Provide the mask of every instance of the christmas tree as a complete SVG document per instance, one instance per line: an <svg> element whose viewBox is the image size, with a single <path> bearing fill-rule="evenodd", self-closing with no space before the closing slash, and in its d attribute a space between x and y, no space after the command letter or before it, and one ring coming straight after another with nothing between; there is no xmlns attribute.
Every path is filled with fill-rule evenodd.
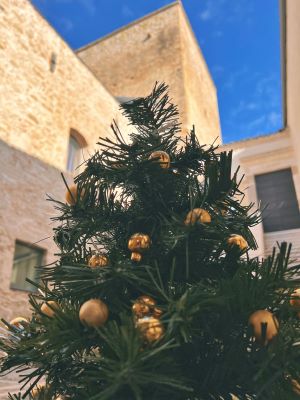
<svg viewBox="0 0 300 400"><path fill-rule="evenodd" d="M99 150L85 162L84 169L75 179L76 186L67 187L66 203L53 200L58 213L53 237L59 248L58 262L40 268L41 281L36 292L28 297L33 311L31 321L21 318L6 323L8 333L0 339L0 349L6 353L0 364L2 373L16 369L22 377L19 394L10 394L10 399L30 398L39 399L139 400L280 399L289 400L299 397L300 352L299 345L300 292L297 277L299 266L289 266L290 246L283 242L267 259L250 258L248 251L257 247L250 228L260 222L260 214L251 203L246 206L237 171L231 171L232 152L218 152L217 146L204 146L198 143L194 127L186 137L181 136L177 108L170 102L165 84L156 84L150 96L123 103L120 107L133 128L127 143L116 123L111 124L115 139L100 139Z"/></svg>

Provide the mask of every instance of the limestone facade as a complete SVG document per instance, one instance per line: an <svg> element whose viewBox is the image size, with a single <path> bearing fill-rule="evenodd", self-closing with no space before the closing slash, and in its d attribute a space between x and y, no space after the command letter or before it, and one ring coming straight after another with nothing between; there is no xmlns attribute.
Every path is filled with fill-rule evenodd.
<svg viewBox="0 0 300 400"><path fill-rule="evenodd" d="M93 150L99 137L108 133L110 124L113 118L118 118L118 103L102 84L82 62L48 23L33 7L28 0L2 0L0 12L0 74L1 78L0 93L1 102L0 139L24 152L64 171L66 167L70 129L74 129L83 136L87 145L87 150Z"/></svg>
<svg viewBox="0 0 300 400"><path fill-rule="evenodd" d="M78 50L77 54L112 94L117 97L136 97L146 95L151 91L154 81L164 81L169 85L171 96L179 108L183 126L183 134L194 125L198 128L197 133L198 137L203 144L221 141L221 135L216 88L182 6L180 2L175 2L117 31Z"/></svg>

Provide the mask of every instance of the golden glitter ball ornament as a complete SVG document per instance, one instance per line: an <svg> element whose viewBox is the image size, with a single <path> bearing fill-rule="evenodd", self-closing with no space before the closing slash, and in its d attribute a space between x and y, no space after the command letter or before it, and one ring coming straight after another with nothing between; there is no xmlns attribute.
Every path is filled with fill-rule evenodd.
<svg viewBox="0 0 300 400"><path fill-rule="evenodd" d="M255 338L260 344L265 345L273 339L278 333L279 323L277 319L270 311L264 310L259 310L250 315L248 323L252 327L254 336Z"/></svg>
<svg viewBox="0 0 300 400"><path fill-rule="evenodd" d="M94 268L99 267L103 267L107 266L109 262L108 258L104 255L100 254L95 254L90 257L88 263L89 267Z"/></svg>
<svg viewBox="0 0 300 400"><path fill-rule="evenodd" d="M73 206L77 203L78 199L78 190L77 185L74 184L73 186L72 184L66 192L65 198L67 203L72 206ZM81 190L80 197L82 199L84 195L84 190L85 189Z"/></svg>
<svg viewBox="0 0 300 400"><path fill-rule="evenodd" d="M55 315L55 310L58 310L59 308L59 306L57 302L50 300L52 301L48 301L42 304L41 308L41 312L45 315L51 318Z"/></svg>
<svg viewBox="0 0 300 400"><path fill-rule="evenodd" d="M31 390L31 392L30 393L33 399L38 398L40 394L41 393L43 392L44 393L46 389L46 385L44 384L40 384L36 386Z"/></svg>
<svg viewBox="0 0 300 400"><path fill-rule="evenodd" d="M142 318L149 315L150 313L150 307L143 303L135 302L132 306L133 315L134 314L136 318Z"/></svg>
<svg viewBox="0 0 300 400"><path fill-rule="evenodd" d="M209 213L205 210L201 208L196 208L192 210L187 214L187 215L184 222L185 225L194 225L198 222L204 224L209 224L211 221L211 217Z"/></svg>
<svg viewBox="0 0 300 400"><path fill-rule="evenodd" d="M143 295L138 298L135 302L132 307L132 310L135 316L135 317L140 318L147 316L149 316L153 314L153 310L156 304L155 300L149 296L145 295Z"/></svg>
<svg viewBox="0 0 300 400"><path fill-rule="evenodd" d="M247 249L248 245L247 241L243 238L243 236L237 234L233 234L227 239L227 243L230 248L234 247L238 248L237 247L242 251L246 249Z"/></svg>
<svg viewBox="0 0 300 400"><path fill-rule="evenodd" d="M158 319L162 316L163 312L160 308L156 307L154 307L152 314L153 317Z"/></svg>
<svg viewBox="0 0 300 400"><path fill-rule="evenodd" d="M296 379L290 378L291 386L292 384L292 389L296 395L297 394L299 397L300 395L300 384Z"/></svg>
<svg viewBox="0 0 300 400"><path fill-rule="evenodd" d="M136 325L145 340L150 343L158 340L163 336L164 332L164 328L162 324L159 319L152 317L147 317L139 319L138 318Z"/></svg>
<svg viewBox="0 0 300 400"><path fill-rule="evenodd" d="M164 169L168 169L170 166L170 158L169 154L164 151L156 151L150 154L152 155L149 156L149 160L153 160L157 161L160 165L160 167Z"/></svg>
<svg viewBox="0 0 300 400"><path fill-rule="evenodd" d="M138 302L148 305L150 307L154 307L156 305L156 301L151 297L146 295L141 295L143 296L138 297L137 302Z"/></svg>
<svg viewBox="0 0 300 400"><path fill-rule="evenodd" d="M131 260L136 262L141 261L143 253L148 250L151 244L151 240L149 236L145 234L141 233L136 233L131 236L128 242L128 249L132 252L131 256Z"/></svg>
<svg viewBox="0 0 300 400"><path fill-rule="evenodd" d="M109 312L107 305L99 299L91 299L82 304L81 308L80 306L79 317L80 321L90 327L100 327L105 324L108 318Z"/></svg>
<svg viewBox="0 0 300 400"><path fill-rule="evenodd" d="M8 323L13 326L20 329L24 328L25 326L29 324L29 321L26 319L22 317L17 317L13 319Z"/></svg>
<svg viewBox="0 0 300 400"><path fill-rule="evenodd" d="M300 311L300 289L298 288L299 289L295 289L291 296L290 303L291 306L299 311Z"/></svg>

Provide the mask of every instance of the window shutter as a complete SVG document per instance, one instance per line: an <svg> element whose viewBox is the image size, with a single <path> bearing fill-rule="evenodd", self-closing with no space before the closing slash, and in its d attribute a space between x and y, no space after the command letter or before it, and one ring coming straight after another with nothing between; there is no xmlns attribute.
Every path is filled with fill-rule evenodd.
<svg viewBox="0 0 300 400"><path fill-rule="evenodd" d="M300 217L299 208L294 185L292 173L290 168L256 176L255 179L258 198L261 203L263 211L263 226L265 232L272 232L300 228Z"/></svg>

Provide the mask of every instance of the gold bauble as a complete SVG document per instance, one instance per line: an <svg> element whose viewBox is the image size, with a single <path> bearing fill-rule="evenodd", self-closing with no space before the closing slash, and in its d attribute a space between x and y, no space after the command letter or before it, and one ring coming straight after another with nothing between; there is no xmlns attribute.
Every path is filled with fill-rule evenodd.
<svg viewBox="0 0 300 400"><path fill-rule="evenodd" d="M156 305L156 301L151 297L146 295L144 295L140 296L137 300L137 302L146 304L147 305L150 307L154 307Z"/></svg>
<svg viewBox="0 0 300 400"><path fill-rule="evenodd" d="M264 310L259 310L250 315L248 323L252 327L254 336L260 344L265 345L270 341L278 334L279 323L277 319L270 311ZM266 324L266 328L263 328L264 324ZM265 330L265 336L262 335Z"/></svg>
<svg viewBox="0 0 300 400"><path fill-rule="evenodd" d="M300 289L295 289L291 296L290 303L291 306L299 311L300 311Z"/></svg>
<svg viewBox="0 0 300 400"><path fill-rule="evenodd" d="M50 300L52 301L48 301L42 304L41 308L41 312L45 315L46 315L51 318L55 315L55 310L58 310L59 308L59 306L57 302Z"/></svg>
<svg viewBox="0 0 300 400"><path fill-rule="evenodd" d="M292 379L291 377L290 381L292 385L292 389L294 392L295 393L298 395L300 395L300 384L296 379Z"/></svg>
<svg viewBox="0 0 300 400"><path fill-rule="evenodd" d="M246 249L247 249L248 245L247 241L243 238L243 236L237 234L233 234L227 239L227 243L229 247L240 247L238 248L242 251Z"/></svg>
<svg viewBox="0 0 300 400"><path fill-rule="evenodd" d="M133 304L132 308L133 314L134 312L135 317L140 318L144 317L150 314L150 307L143 303L142 303L137 302Z"/></svg>
<svg viewBox="0 0 300 400"><path fill-rule="evenodd" d="M79 313L79 317L80 321L90 327L100 327L105 324L108 318L109 312L107 305L99 299L91 299L82 304Z"/></svg>
<svg viewBox="0 0 300 400"><path fill-rule="evenodd" d="M158 319L162 316L163 312L160 308L156 307L154 307L152 315L153 317Z"/></svg>
<svg viewBox="0 0 300 400"><path fill-rule="evenodd" d="M96 254L92 256L91 256L88 262L88 265L92 268L100 267L104 267L108 265L109 262L108 258L104 255L100 254Z"/></svg>
<svg viewBox="0 0 300 400"><path fill-rule="evenodd" d="M145 295L143 295L138 298L133 305L132 308L134 314L137 318L141 318L147 316L153 315L153 311L156 304L155 300L149 296Z"/></svg>
<svg viewBox="0 0 300 400"><path fill-rule="evenodd" d="M128 242L128 249L132 252L131 256L131 260L134 261L139 261L142 259L142 255L145 251L149 249L151 242L150 237L146 234L140 233L136 233L131 236Z"/></svg>
<svg viewBox="0 0 300 400"><path fill-rule="evenodd" d="M40 393L43 392L45 392L46 386L45 384L40 384L36 386L31 390L31 392L30 393L33 399L38 398Z"/></svg>
<svg viewBox="0 0 300 400"><path fill-rule="evenodd" d="M160 167L164 169L168 169L170 166L170 158L169 154L164 151L156 151L150 154L152 155L149 156L149 160L153 160L157 161L160 165Z"/></svg>
<svg viewBox="0 0 300 400"><path fill-rule="evenodd" d="M10 321L10 325L15 326L17 328L21 329L25 327L25 326L29 324L29 321L26 319L22 317L17 317L15 318Z"/></svg>
<svg viewBox="0 0 300 400"><path fill-rule="evenodd" d="M211 222L211 217L209 213L205 210L201 208L195 208L188 213L184 222L185 225L193 225L198 222L205 224L207 224Z"/></svg>
<svg viewBox="0 0 300 400"><path fill-rule="evenodd" d="M77 203L78 199L78 189L76 184L69 186L69 190L66 191L65 199L68 204L73 206ZM81 200L84 195L84 189L82 189L80 195Z"/></svg>
<svg viewBox="0 0 300 400"><path fill-rule="evenodd" d="M147 317L139 319L138 318L136 325L140 331L144 339L149 342L153 342L160 339L162 336L164 332L164 328L162 324L159 319L152 317Z"/></svg>

